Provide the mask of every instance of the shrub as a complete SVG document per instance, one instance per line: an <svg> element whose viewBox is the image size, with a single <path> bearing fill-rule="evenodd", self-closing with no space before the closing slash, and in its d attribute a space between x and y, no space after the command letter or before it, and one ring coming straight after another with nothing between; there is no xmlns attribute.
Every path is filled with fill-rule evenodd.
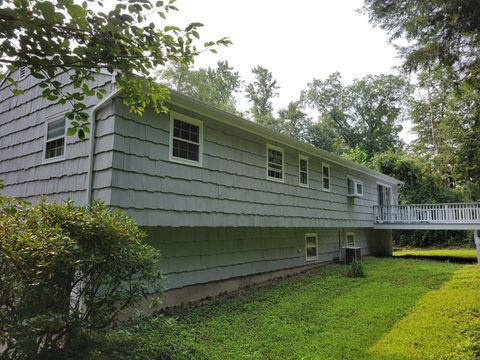
<svg viewBox="0 0 480 360"><path fill-rule="evenodd" d="M143 297L160 290L161 280L159 266L160 255L158 251L142 242L144 234L123 212L110 210L101 202L96 202L90 207L75 206L70 202L63 204L56 203L48 204L43 201L32 207L27 203L9 198L0 198L0 341L6 348L0 359L60 358L80 341L85 341L84 335L92 330L106 328L113 322L120 311L135 304ZM82 350L86 352L87 348L82 345Z"/></svg>
<svg viewBox="0 0 480 360"><path fill-rule="evenodd" d="M348 270L347 275L347 276L352 277L365 277L365 274L363 262L359 260L354 259L351 263Z"/></svg>

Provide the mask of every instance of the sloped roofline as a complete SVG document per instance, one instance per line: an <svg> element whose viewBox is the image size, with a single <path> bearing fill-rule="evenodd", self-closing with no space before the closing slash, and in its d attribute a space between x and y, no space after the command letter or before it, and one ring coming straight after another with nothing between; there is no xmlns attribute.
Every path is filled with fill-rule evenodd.
<svg viewBox="0 0 480 360"><path fill-rule="evenodd" d="M219 109L174 90L170 89L170 98L167 102L187 109L205 116L213 118L215 120L263 137L269 140L276 141L284 145L330 162L371 176L390 185L399 186L403 185L402 181L379 172L324 150L318 148L277 132L264 126L238 116Z"/></svg>

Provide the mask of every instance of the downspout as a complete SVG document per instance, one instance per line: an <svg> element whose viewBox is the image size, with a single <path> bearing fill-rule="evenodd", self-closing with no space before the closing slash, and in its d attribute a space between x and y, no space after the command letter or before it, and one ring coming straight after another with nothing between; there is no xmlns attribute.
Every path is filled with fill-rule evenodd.
<svg viewBox="0 0 480 360"><path fill-rule="evenodd" d="M87 186L86 192L86 204L90 206L92 199L93 175L94 159L95 143L96 121L96 117L99 110L109 101L113 99L121 93L123 89L121 88L112 92L98 103L94 106L91 112L90 139L90 144L88 160Z"/></svg>

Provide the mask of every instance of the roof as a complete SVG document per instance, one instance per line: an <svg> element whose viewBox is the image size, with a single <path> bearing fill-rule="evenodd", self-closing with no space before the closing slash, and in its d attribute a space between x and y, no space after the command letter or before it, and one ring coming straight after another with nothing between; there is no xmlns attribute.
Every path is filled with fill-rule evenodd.
<svg viewBox="0 0 480 360"><path fill-rule="evenodd" d="M337 155L310 145L251 121L219 109L174 90L170 90L171 99L166 102L177 105L192 111L232 126L263 137L269 140L276 141L290 147L311 155L347 168L367 174L391 185L399 186L404 183L399 180L352 161L346 159Z"/></svg>

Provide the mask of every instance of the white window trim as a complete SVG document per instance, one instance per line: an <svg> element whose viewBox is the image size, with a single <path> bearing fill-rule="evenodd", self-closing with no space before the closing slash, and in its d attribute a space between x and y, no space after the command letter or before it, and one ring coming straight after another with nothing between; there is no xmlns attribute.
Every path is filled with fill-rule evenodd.
<svg viewBox="0 0 480 360"><path fill-rule="evenodd" d="M347 196L350 197L363 197L364 195L364 190L365 190L363 181L361 181L351 176L347 176ZM348 193L348 181L349 179L353 181L354 185L353 183L354 193L352 194ZM357 191L357 184L361 184L362 186L362 192L360 195Z"/></svg>
<svg viewBox="0 0 480 360"><path fill-rule="evenodd" d="M170 112L170 123L169 146L169 161L192 166L203 167L203 122L199 120L183 114L171 111ZM174 122L175 119L192 124L199 127L199 160L195 161L181 158L173 156Z"/></svg>
<svg viewBox="0 0 480 360"><path fill-rule="evenodd" d="M306 261L311 261L318 260L318 234L316 233L306 233L305 236L305 255ZM316 243L316 256L312 257L308 257L307 254L307 238L309 238L310 237L315 237Z"/></svg>
<svg viewBox="0 0 480 360"><path fill-rule="evenodd" d="M309 159L307 156L303 155L299 155L298 158L298 168L299 186L300 186L308 188L309 186L309 178L310 174L309 169ZM306 184L302 183L301 180L301 172L302 174L300 163L301 165L301 160L305 160L307 165L306 176L307 174L307 180Z"/></svg>
<svg viewBox="0 0 480 360"><path fill-rule="evenodd" d="M284 183L285 179L285 158L284 149L280 147L270 144L266 144L266 179L272 181L283 183ZM269 168L268 161L269 163L268 153L269 149L270 149L281 152L282 154L282 179L274 178L275 177L270 177L268 173Z"/></svg>
<svg viewBox="0 0 480 360"><path fill-rule="evenodd" d="M60 161L65 160L67 151L67 128L68 120L66 117L66 111L61 113L54 114L45 118L44 136L43 147L42 164L46 164ZM53 141L63 137L65 138L64 143L64 148L63 155L61 156L46 159L47 142ZM48 124L61 119L65 117L65 131L63 135L58 137L47 140L48 130Z"/></svg>
<svg viewBox="0 0 480 360"><path fill-rule="evenodd" d="M322 163L322 177L321 182L322 190L327 192L331 192L331 170L330 165L326 163ZM328 178L329 182L329 187L328 189L324 188L324 171L323 173L324 167L327 167L329 170L329 174Z"/></svg>
<svg viewBox="0 0 480 360"><path fill-rule="evenodd" d="M345 235L345 246L351 246L355 247L356 245L356 240L355 233L353 232L346 232ZM353 238L353 245L349 245L347 241L347 240L349 236L352 236Z"/></svg>

